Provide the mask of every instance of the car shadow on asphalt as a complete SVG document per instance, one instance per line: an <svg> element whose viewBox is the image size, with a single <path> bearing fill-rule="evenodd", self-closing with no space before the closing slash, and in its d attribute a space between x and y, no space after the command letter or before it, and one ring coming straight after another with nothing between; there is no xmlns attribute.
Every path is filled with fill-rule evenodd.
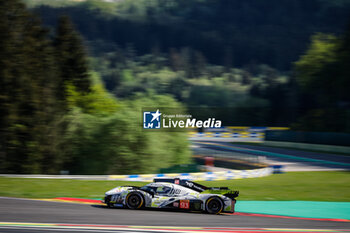
<svg viewBox="0 0 350 233"><path fill-rule="evenodd" d="M142 211L142 210L146 211L163 212L172 212L192 214L208 214L208 213L201 211L189 211L176 209L168 208L156 209L158 208L141 208L143 209L139 209ZM131 209L120 207L112 207L112 208L105 205L90 205L91 207L104 209L115 210L131 210ZM228 216L225 214L218 214L222 216ZM139 211L140 210L135 210L135 211Z"/></svg>

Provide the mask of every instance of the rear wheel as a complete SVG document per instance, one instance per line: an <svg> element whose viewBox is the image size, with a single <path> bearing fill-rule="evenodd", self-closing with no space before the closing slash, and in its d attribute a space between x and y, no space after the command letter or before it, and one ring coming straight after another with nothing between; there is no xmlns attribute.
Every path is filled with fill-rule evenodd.
<svg viewBox="0 0 350 233"><path fill-rule="evenodd" d="M207 200L206 205L206 211L211 214L220 214L222 211L224 206L222 200L218 197L211 197Z"/></svg>
<svg viewBox="0 0 350 233"><path fill-rule="evenodd" d="M142 195L138 192L132 192L128 194L126 198L126 204L128 208L133 209L139 209L143 206L144 202L144 199Z"/></svg>

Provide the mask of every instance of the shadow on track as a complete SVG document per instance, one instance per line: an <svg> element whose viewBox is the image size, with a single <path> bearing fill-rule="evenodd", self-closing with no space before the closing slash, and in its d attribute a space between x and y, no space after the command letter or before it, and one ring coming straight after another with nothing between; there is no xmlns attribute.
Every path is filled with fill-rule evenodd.
<svg viewBox="0 0 350 233"><path fill-rule="evenodd" d="M123 210L121 209L136 211L141 211L139 210L154 212L172 212L188 214L200 214L211 215L203 211L189 211L177 209L167 208L160 208L162 209L156 208L145 208L137 209L135 210L122 207L113 207L111 208L104 205L90 205L91 207L104 209L117 210ZM217 214L223 216L229 216L226 214Z"/></svg>

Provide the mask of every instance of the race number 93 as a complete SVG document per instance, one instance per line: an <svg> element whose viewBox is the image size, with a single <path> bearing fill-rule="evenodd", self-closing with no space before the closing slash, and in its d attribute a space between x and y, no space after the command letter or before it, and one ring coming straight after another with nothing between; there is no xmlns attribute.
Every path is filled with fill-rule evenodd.
<svg viewBox="0 0 350 233"><path fill-rule="evenodd" d="M180 208L185 209L189 209L190 207L190 205L189 200L180 200Z"/></svg>

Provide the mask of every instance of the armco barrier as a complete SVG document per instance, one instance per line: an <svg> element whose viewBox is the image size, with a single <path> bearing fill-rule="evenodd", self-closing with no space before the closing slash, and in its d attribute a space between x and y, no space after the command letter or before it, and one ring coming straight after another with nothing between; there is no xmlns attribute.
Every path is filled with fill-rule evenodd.
<svg viewBox="0 0 350 233"><path fill-rule="evenodd" d="M264 138L265 133L261 132L255 133L254 131L253 133L247 132L234 133L226 132L190 132L190 137L215 137L234 138Z"/></svg>
<svg viewBox="0 0 350 233"><path fill-rule="evenodd" d="M350 134L348 133L321 132L307 132L295 131L291 131L269 130L271 131L266 131L265 136L265 141L276 141L289 142L300 143L321 144L325 145L346 146L350 146Z"/></svg>
<svg viewBox="0 0 350 233"><path fill-rule="evenodd" d="M254 178L266 176L273 174L273 168L268 167L266 168L257 169L249 170L231 170L215 172L184 173L175 173L153 174L127 175L46 175L16 174L0 174L0 177L25 178L48 179L66 179L89 180L110 180L133 181L137 181L152 182L154 178L174 178L176 177L196 181L226 180L248 178Z"/></svg>
<svg viewBox="0 0 350 233"><path fill-rule="evenodd" d="M250 170L232 170L213 172L186 173L175 173L153 174L127 175L111 175L107 178L110 180L133 181L137 181L152 182L154 178L173 178L177 177L178 178L191 180L196 181L202 181L225 180L239 179L248 178L254 178L266 176L273 174L273 168L267 167L265 168L256 169Z"/></svg>
<svg viewBox="0 0 350 233"><path fill-rule="evenodd" d="M300 143L291 142L273 141L265 141L260 144L260 145L265 146L280 147L293 149L310 150L311 150L328 153L333 153L350 154L350 146L344 146L324 145L320 144Z"/></svg>
<svg viewBox="0 0 350 233"><path fill-rule="evenodd" d="M0 174L0 177L20 178L24 178L43 179L64 179L83 180L108 180L109 175L55 175L37 174Z"/></svg>
<svg viewBox="0 0 350 233"><path fill-rule="evenodd" d="M287 127L262 127L234 126L226 126L228 127L223 127L216 129L206 129L206 131L202 132L198 132L194 130L189 132L190 137L213 137L234 138L255 138L262 139L265 137L265 133L267 130L284 131L289 130L289 128Z"/></svg>

